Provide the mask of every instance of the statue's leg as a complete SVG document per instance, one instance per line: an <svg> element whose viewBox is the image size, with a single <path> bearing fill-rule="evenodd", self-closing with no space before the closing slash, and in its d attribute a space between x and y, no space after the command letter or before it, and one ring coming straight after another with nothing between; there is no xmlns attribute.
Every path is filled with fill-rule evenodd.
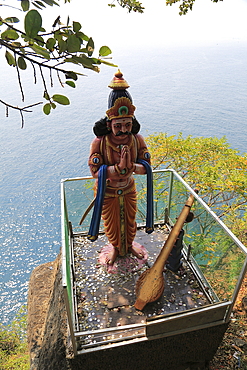
<svg viewBox="0 0 247 370"><path fill-rule="evenodd" d="M125 214L126 232L128 248L128 252L131 253L139 259L145 258L144 257L144 247L138 243L134 241L134 239L136 235L137 228L135 219L137 210L137 198L136 191L134 191L125 195L125 210L126 210Z"/></svg>
<svg viewBox="0 0 247 370"><path fill-rule="evenodd" d="M134 241L137 229L135 220L137 209L137 197L135 187L133 190L123 195L115 197L105 197L102 212L102 217L104 221L105 233L111 246L106 258L106 264L112 265L118 256L124 256L128 253L131 253L135 256L140 259L144 258L145 252L145 248Z"/></svg>
<svg viewBox="0 0 247 370"><path fill-rule="evenodd" d="M139 259L143 259L144 257L143 249L144 247L138 243L134 242L133 242L131 247L129 248L129 252L131 253Z"/></svg>
<svg viewBox="0 0 247 370"><path fill-rule="evenodd" d="M106 257L105 262L107 264L111 266L112 265L113 265L119 253L118 249L113 247L111 244L112 247L111 250L110 249Z"/></svg>
<svg viewBox="0 0 247 370"><path fill-rule="evenodd" d="M108 250L106 257L105 263L110 264L108 265L113 265L120 251L120 244L121 240L120 233L120 208L119 204L118 197L105 197L102 212L102 218L104 222L105 233L107 237L110 244Z"/></svg>

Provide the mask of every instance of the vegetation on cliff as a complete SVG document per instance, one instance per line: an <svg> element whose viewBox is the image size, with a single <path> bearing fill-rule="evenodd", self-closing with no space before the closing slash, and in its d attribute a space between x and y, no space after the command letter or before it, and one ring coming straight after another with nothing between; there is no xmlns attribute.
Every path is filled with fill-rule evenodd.
<svg viewBox="0 0 247 370"><path fill-rule="evenodd" d="M29 361L29 357L28 348L26 337L26 307L23 307L19 312L16 317L14 321L9 326L5 326L0 323L0 370L29 370L30 365Z"/></svg>
<svg viewBox="0 0 247 370"><path fill-rule="evenodd" d="M146 140L151 153L153 169L168 168L174 168L186 182L193 188L197 188L201 197L208 205L224 222L241 241L245 245L247 242L247 155L241 153L237 150L231 148L225 137L221 138L211 137L183 137L183 134L169 136L165 133L159 133L148 136Z"/></svg>

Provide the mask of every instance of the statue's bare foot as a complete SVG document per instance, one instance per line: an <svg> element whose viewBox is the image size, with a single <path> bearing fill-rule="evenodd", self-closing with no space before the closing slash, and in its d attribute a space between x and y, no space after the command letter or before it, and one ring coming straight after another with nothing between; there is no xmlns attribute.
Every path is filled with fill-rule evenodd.
<svg viewBox="0 0 247 370"><path fill-rule="evenodd" d="M106 264L111 265L113 265L119 253L117 249L113 247L112 246L112 250L110 251L106 257Z"/></svg>
<svg viewBox="0 0 247 370"><path fill-rule="evenodd" d="M137 244L133 243L131 247L129 248L129 252L131 253L139 259L143 259L144 257L144 255L140 246L136 243Z"/></svg>

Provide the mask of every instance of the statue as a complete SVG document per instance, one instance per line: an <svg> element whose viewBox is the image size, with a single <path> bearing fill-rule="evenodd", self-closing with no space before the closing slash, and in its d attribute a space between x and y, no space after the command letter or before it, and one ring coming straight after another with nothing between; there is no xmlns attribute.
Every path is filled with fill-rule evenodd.
<svg viewBox="0 0 247 370"><path fill-rule="evenodd" d="M152 173L150 165L150 155L143 137L139 133L140 125L134 115L135 107L132 103L132 98L126 89L129 87L122 74L119 70L115 75L109 86L112 90L109 96L108 105L108 109L106 112L106 117L96 122L93 129L96 137L91 143L89 161L89 165L92 176L97 179L96 184L97 194L89 232L88 238L93 241L97 239L100 219L101 215L104 222L105 233L107 237L111 247L105 257L105 264L112 266L118 256L126 256L126 254L131 253L139 259L143 259L144 255L142 246L134 241L137 229L135 218L137 210L137 197L133 173L140 174L147 174L148 191L147 202L147 217L146 232L151 233L153 228Z"/></svg>

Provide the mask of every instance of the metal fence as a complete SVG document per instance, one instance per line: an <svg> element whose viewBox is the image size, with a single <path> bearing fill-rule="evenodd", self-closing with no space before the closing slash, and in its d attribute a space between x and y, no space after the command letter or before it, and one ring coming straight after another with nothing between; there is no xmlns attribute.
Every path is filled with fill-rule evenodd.
<svg viewBox="0 0 247 370"><path fill-rule="evenodd" d="M176 171L170 169L153 171L154 197L154 224L167 223L172 227L182 207L186 201L190 193L194 194L195 200L193 207L194 221L185 225L184 250L184 257L200 280L210 298L212 303L211 307L202 308L197 311L183 313L174 317L160 317L133 328L127 327L120 328L123 332L128 331L130 337L135 340L140 337L163 335L170 335L169 322L173 321L173 332L186 331L193 327L211 325L215 322L229 322L229 317L246 271L246 263L247 249L207 205L201 198L181 177ZM91 334L87 332L79 332L76 325L76 302L73 253L73 233L86 233L89 228L92 211L85 215L85 211L90 209L90 205L94 198L94 181L90 176L81 178L65 179L61 181L62 242L63 262L62 268L63 276L63 284L71 338L74 354L78 353L76 344L79 338ZM145 221L146 197L146 176L135 175L138 194L138 204L137 223L141 226ZM113 328L106 330L100 330L93 334L101 336L120 330L119 328ZM79 225L82 215L86 216L83 223ZM188 317L190 318L192 324L188 326ZM96 350L89 345L88 350ZM87 350L87 345L83 350Z"/></svg>

